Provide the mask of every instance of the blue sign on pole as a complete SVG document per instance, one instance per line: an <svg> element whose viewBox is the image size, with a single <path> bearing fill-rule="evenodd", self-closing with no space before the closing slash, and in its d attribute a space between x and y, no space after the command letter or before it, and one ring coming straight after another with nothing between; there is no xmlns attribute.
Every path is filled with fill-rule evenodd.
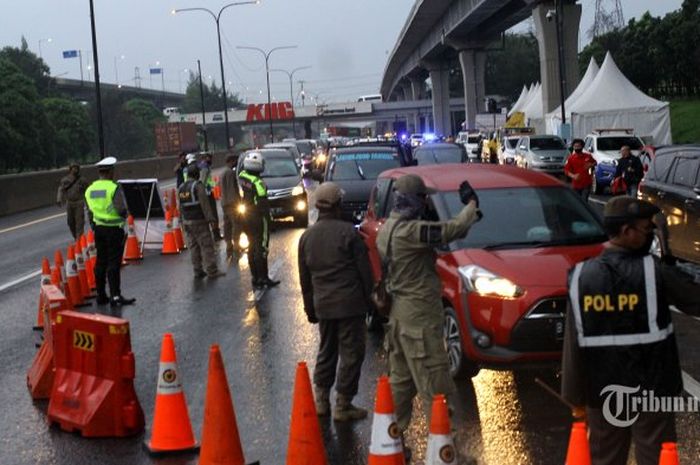
<svg viewBox="0 0 700 465"><path fill-rule="evenodd" d="M78 56L78 51L76 50L66 50L68 51L63 51L62 54L64 59L73 58L77 58Z"/></svg>
<svg viewBox="0 0 700 465"><path fill-rule="evenodd" d="M162 68L150 68L150 74L161 74L162 72Z"/></svg>

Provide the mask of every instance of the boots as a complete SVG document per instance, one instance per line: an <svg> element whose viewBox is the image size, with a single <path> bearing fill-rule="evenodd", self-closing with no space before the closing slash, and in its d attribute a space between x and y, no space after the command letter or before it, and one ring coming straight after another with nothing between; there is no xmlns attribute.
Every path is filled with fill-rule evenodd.
<svg viewBox="0 0 700 465"><path fill-rule="evenodd" d="M327 388L323 388L316 386L314 388L315 396L315 400L317 415L322 417L330 415L330 390Z"/></svg>
<svg viewBox="0 0 700 465"><path fill-rule="evenodd" d="M347 396L337 393L336 404L333 410L333 414L332 416L334 421L349 421L358 420L366 418L368 413L367 410L351 405L352 397Z"/></svg>

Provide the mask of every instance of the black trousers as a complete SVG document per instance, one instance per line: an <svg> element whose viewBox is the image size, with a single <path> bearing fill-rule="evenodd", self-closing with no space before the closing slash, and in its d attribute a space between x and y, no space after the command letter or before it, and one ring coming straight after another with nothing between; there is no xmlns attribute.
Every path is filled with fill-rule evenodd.
<svg viewBox="0 0 700 465"><path fill-rule="evenodd" d="M106 281L109 281L110 295L112 297L121 295L120 280L120 270L126 236L123 229L119 227L95 226L94 230L95 234L95 243L97 251L97 259L95 267L95 275L98 298L103 298L107 297L106 288Z"/></svg>
<svg viewBox="0 0 700 465"><path fill-rule="evenodd" d="M265 281L269 278L268 269L269 233L269 222L267 215L261 216L254 212L256 216L247 219L244 229L249 241L249 265L252 277L252 281L254 285Z"/></svg>
<svg viewBox="0 0 700 465"><path fill-rule="evenodd" d="M637 465L658 465L662 442L676 442L675 417L673 413L640 413L638 418L632 426L624 428L613 426L604 418L601 409L587 408L587 416L589 431L589 437L592 465L627 465L630 445L633 440L635 447L635 456Z"/></svg>
<svg viewBox="0 0 700 465"><path fill-rule="evenodd" d="M365 353L366 327L364 315L340 319L323 319L319 320L320 344L314 374L314 385L330 390L335 382L337 393L349 397L353 397L357 394L360 375Z"/></svg>

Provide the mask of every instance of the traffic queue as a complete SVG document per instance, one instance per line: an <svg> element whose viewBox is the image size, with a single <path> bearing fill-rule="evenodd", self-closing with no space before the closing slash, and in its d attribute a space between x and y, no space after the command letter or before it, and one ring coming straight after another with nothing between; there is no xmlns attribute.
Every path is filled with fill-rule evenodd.
<svg viewBox="0 0 700 465"><path fill-rule="evenodd" d="M296 226L306 227L310 205L319 216L301 236L298 246L298 269L304 308L309 324L319 324L319 347L312 379L305 364L298 365L287 463L303 463L323 449L316 421L298 419L299 415L331 416L334 421L356 421L367 417L369 409L352 403L358 391L367 330L383 330L389 377L379 379L368 463L404 463L413 457L404 435L413 418L413 400L418 395L431 427L426 464L458 463L449 427L456 389L453 379L476 376L482 366L508 367L536 360L558 363L563 351L561 401L570 406L574 420L567 462L624 465L633 440L638 465L655 465L677 440L673 412L642 412L636 422L615 424L608 407L609 386L624 386L669 397L681 396L682 384L670 306L692 315L700 316L700 285L678 268L668 246L667 225L660 208L640 197L620 195L607 202L601 219L587 202L596 161L583 151L584 140L577 140L561 171L575 182L570 186L542 171L492 163L471 164L466 149L449 141L415 145L394 141L359 141L351 146L332 146L318 158L294 153L292 141L227 157L220 183L213 182L211 157L183 155L175 170L178 175L177 201L170 207L179 209L196 278L221 278L216 244L222 240L214 192L221 198L227 259L248 253L252 288L258 292L280 285L268 269L272 219L291 216ZM115 159L102 160L101 179L85 189L98 251L95 278L99 304L128 305L135 301L122 297L118 276L126 212L116 183L107 184ZM244 463L233 414L204 426L201 457L221 452L236 457L231 463ZM156 444L165 424L183 410L184 396L174 408L157 397L151 449L164 452L193 448L191 432L175 445ZM183 391L165 376L168 369L175 370L174 347L164 339L158 395ZM230 395L213 386L226 384L221 361L212 347L208 389L218 389L217 399L229 413ZM224 428L236 437L233 448L212 451L211 428ZM268 185L275 178L290 178L291 185ZM638 166L630 162L623 169L637 176ZM622 158L636 157L623 145ZM105 272L110 284L110 298L105 294ZM99 228L118 228L120 237ZM662 254L651 254L655 240ZM310 447L300 437L312 437ZM61 317L45 313L49 321Z"/></svg>

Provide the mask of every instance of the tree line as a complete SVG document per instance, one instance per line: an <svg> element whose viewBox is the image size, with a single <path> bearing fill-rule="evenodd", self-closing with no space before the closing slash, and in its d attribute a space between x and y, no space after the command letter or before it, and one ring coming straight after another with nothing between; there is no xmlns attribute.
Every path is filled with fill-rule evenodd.
<svg viewBox="0 0 700 465"><path fill-rule="evenodd" d="M96 132L96 109L93 101L78 101L60 93L46 63L29 49L26 41L23 37L20 47L5 47L0 50L0 174L4 174L63 167L72 162L89 163L99 160ZM155 156L154 124L167 121L161 110L150 101L137 98L127 98L122 92L102 88L101 94L106 153L122 159L134 159ZM201 112L199 81L196 76L190 75L183 110L187 112ZM223 109L221 89L213 83L202 86L206 111L219 111ZM229 95L229 108L241 107L241 103L237 96Z"/></svg>

